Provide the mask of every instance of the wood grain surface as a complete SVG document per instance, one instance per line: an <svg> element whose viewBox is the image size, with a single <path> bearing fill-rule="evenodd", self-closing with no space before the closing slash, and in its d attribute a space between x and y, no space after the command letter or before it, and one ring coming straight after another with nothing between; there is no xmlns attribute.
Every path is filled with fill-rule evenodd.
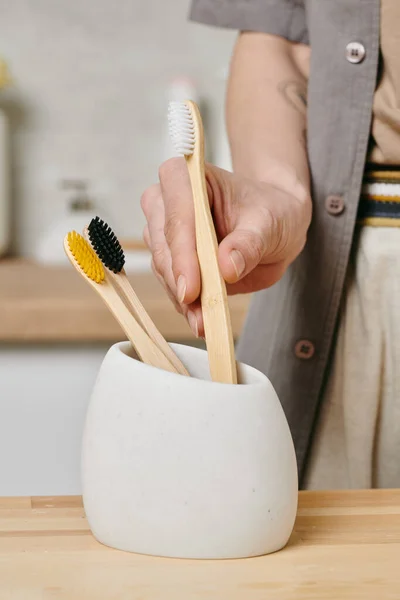
<svg viewBox="0 0 400 600"><path fill-rule="evenodd" d="M90 532L79 497L38 498L0 498L0 600L279 600L347 600L379 600L400 598L400 490L375 491L301 492L295 529L287 547L278 553L254 559L222 561L196 561L156 558L115 551L97 543Z"/></svg>
<svg viewBox="0 0 400 600"><path fill-rule="evenodd" d="M0 342L28 343L55 342L102 342L113 343L126 338L120 327L101 300L70 266L61 268L41 266L25 261L16 259L0 261ZM128 277L137 294L161 333L169 340L186 341L194 339L185 319L176 312L163 289L151 272ZM229 299L234 334L237 338L240 331L248 308L249 296L240 295Z"/></svg>

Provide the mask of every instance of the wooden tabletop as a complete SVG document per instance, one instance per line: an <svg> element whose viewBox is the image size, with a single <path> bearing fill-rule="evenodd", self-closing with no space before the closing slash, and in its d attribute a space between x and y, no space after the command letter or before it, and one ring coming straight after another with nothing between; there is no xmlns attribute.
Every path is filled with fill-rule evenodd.
<svg viewBox="0 0 400 600"><path fill-rule="evenodd" d="M112 343L126 338L120 327L103 303L101 299L69 265L63 268L42 266L22 260L0 260L0 342L105 342ZM176 312L163 289L152 273L142 273L131 277L131 281L144 306L164 336L170 340L186 341L194 338L185 319ZM249 297L243 295L230 298L232 325L235 337L239 335L248 307Z"/></svg>
<svg viewBox="0 0 400 600"><path fill-rule="evenodd" d="M198 561L154 558L115 551L97 543L90 533L79 497L0 499L0 598L6 600L279 600L348 600L379 600L400 598L400 490L383 491L337 492L300 492L298 516L289 544L280 552L260 558L224 561Z"/></svg>

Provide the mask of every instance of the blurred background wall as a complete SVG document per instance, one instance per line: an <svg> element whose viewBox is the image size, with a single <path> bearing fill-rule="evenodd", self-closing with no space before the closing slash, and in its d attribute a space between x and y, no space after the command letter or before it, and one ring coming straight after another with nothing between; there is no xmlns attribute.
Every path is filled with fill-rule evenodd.
<svg viewBox="0 0 400 600"><path fill-rule="evenodd" d="M104 210L120 234L141 237L143 222L139 201L142 191L157 180L157 166L164 157L163 143L169 84L175 76L189 76L195 83L209 117L208 138L212 147L215 129L212 124L223 98L223 73L228 63L234 37L232 32L215 30L188 22L189 0L183 0L47 0L0 0L0 57L6 61L14 81L13 86L0 92L0 104L11 121L13 159L12 168L13 247L18 253L33 256L38 238L60 216L65 206L66 192L59 184L63 179L85 179L99 213Z"/></svg>
<svg viewBox="0 0 400 600"><path fill-rule="evenodd" d="M111 344L124 337L117 324L109 335L98 336L106 328L107 310L67 263L62 247L63 236L72 228L79 230L97 213L110 223L119 237L141 239L144 222L139 199L145 188L157 181L158 165L171 154L166 120L168 100L186 92L175 83L184 77L185 85L200 103L206 128L207 157L223 167L230 168L222 114L226 72L235 34L188 23L189 0L0 0L0 60L8 67L13 84L0 89L0 226L7 207L11 207L10 244L4 244L4 226L0 231L0 495L47 495L80 493L80 446L87 405L101 361ZM135 289L166 338L191 344L196 343L185 321L178 315L150 272L149 253L138 250L130 254ZM72 199L82 195L77 188L84 182L93 205L92 214L71 212ZM83 333L76 324L77 312L83 310L91 324ZM238 301L235 323L241 322L245 309Z"/></svg>

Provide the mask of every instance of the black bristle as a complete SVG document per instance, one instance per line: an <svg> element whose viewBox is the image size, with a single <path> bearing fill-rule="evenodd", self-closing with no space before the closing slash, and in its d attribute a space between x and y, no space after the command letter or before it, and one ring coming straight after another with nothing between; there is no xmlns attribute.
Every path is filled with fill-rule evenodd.
<svg viewBox="0 0 400 600"><path fill-rule="evenodd" d="M119 273L123 269L125 262L125 258L123 250L116 236L109 225L97 216L92 219L88 227L88 232L90 241L96 253L100 259L107 268L115 273Z"/></svg>

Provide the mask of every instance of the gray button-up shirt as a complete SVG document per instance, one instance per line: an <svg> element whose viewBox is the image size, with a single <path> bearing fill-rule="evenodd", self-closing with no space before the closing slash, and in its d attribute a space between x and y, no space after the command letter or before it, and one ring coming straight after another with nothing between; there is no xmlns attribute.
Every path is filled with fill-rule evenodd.
<svg viewBox="0 0 400 600"><path fill-rule="evenodd" d="M244 30L254 30L282 36L292 41L310 44L312 49L308 93L308 151L312 178L313 220L305 249L278 284L254 295L245 328L238 346L238 358L253 365L268 375L279 395L293 435L301 480L332 348L354 229L368 143L374 93L378 68L380 0L251 0L193 0L191 18L204 23Z"/></svg>

